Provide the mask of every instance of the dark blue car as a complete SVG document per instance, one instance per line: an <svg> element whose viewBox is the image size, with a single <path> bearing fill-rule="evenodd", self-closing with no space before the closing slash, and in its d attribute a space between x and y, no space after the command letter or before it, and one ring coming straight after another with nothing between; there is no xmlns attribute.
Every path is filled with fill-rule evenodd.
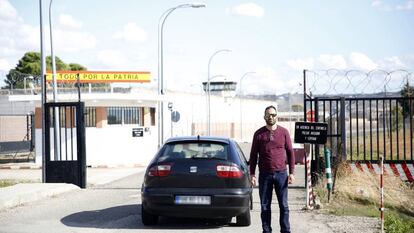
<svg viewBox="0 0 414 233"><path fill-rule="evenodd" d="M150 163L147 169L141 191L142 203L142 221L144 225L152 225L157 224L159 216L185 217L221 220L224 224L230 222L232 217L236 217L236 224L240 226L247 226L251 225L250 214L250 208L252 204L252 190L247 162L242 151L236 142L231 139L219 137L205 137L196 136L192 137L178 137L169 139L159 151Z"/></svg>

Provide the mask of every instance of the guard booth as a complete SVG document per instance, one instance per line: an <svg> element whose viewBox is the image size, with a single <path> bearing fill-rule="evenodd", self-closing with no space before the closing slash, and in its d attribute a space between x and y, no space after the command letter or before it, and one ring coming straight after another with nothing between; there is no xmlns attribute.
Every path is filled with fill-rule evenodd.
<svg viewBox="0 0 414 233"><path fill-rule="evenodd" d="M84 112L84 102L55 102L44 104L45 124L45 183L72 183L82 188L86 188L86 158L85 135Z"/></svg>

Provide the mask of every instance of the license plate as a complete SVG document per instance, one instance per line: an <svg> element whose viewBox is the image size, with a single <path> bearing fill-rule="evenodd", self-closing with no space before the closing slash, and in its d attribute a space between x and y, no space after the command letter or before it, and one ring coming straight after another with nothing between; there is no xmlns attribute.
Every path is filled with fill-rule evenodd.
<svg viewBox="0 0 414 233"><path fill-rule="evenodd" d="M176 196L175 199L175 204L180 205L210 205L211 203L211 197L209 196Z"/></svg>

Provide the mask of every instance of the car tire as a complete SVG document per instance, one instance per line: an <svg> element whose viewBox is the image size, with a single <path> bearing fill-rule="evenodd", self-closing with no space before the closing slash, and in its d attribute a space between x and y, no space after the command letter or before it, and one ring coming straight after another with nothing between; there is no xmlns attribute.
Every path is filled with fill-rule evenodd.
<svg viewBox="0 0 414 233"><path fill-rule="evenodd" d="M248 209L246 212L236 217L236 225L239 226L250 226L251 224L250 210Z"/></svg>
<svg viewBox="0 0 414 233"><path fill-rule="evenodd" d="M141 205L141 215L142 223L147 226L150 225L156 225L158 222L158 216L156 215L151 214L146 211L143 205Z"/></svg>

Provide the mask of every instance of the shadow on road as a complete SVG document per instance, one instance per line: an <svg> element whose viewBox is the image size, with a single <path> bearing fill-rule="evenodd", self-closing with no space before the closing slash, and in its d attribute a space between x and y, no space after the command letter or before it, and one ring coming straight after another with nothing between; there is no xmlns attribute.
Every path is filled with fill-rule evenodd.
<svg viewBox="0 0 414 233"><path fill-rule="evenodd" d="M158 224L154 226L144 226L141 221L141 204L135 205L123 205L99 210L78 212L67 216L61 219L61 221L64 225L72 227L92 228L105 229L211 229L220 228L224 226L234 226L234 224L224 225L216 220L199 219L183 218L161 217Z"/></svg>

